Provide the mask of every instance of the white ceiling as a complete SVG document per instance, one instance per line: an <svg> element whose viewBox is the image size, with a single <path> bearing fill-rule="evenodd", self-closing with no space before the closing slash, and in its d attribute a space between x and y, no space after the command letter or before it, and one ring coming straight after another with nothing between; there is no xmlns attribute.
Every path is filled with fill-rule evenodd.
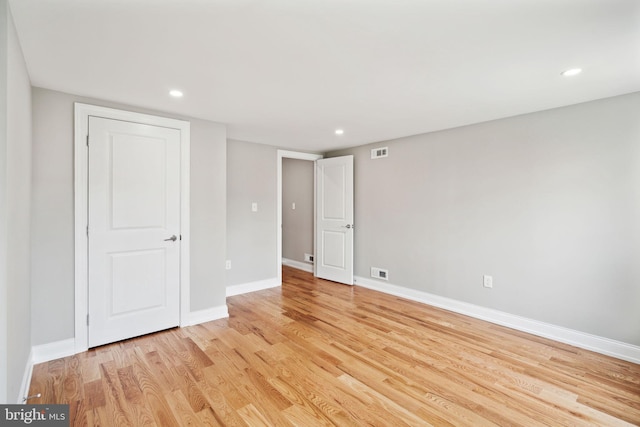
<svg viewBox="0 0 640 427"><path fill-rule="evenodd" d="M294 149L323 151L496 119L640 90L640 0L9 0L33 85L45 88L226 123L229 137ZM561 70L580 66L584 73L572 78L561 77ZM168 90L179 87L186 95L180 99L169 98ZM335 128L344 128L344 136L335 136Z"/></svg>

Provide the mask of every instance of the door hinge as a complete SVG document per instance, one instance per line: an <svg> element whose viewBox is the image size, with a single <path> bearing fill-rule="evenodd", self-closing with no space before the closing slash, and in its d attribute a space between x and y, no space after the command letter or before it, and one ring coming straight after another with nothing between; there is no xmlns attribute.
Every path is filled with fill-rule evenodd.
<svg viewBox="0 0 640 427"><path fill-rule="evenodd" d="M86 234L88 238L89 235L89 228L87 224L86 229Z"/></svg>
<svg viewBox="0 0 640 427"><path fill-rule="evenodd" d="M86 138L86 144L88 148L89 145L89 135L87 135Z"/></svg>
<svg viewBox="0 0 640 427"><path fill-rule="evenodd" d="M87 314L86 319L86 323L88 327L89 325L89 314Z"/></svg>
<svg viewBox="0 0 640 427"><path fill-rule="evenodd" d="M180 235L179 238L179 240L182 240L182 235Z"/></svg>

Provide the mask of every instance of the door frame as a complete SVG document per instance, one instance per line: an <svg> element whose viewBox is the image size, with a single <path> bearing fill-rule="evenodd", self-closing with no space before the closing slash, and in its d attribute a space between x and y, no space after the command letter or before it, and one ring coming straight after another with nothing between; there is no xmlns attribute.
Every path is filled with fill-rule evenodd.
<svg viewBox="0 0 640 427"><path fill-rule="evenodd" d="M88 238L87 234L88 214L88 149L87 140L90 115L109 119L126 121L176 129L180 131L180 192L180 228L181 238L180 245L180 325L186 324L187 318L190 311L190 151L190 123L185 121L75 102L74 107L74 250L75 257L74 276L75 295L74 342L76 354L88 350Z"/></svg>
<svg viewBox="0 0 640 427"><path fill-rule="evenodd" d="M276 260L278 285L282 284L282 215L282 170L283 158L288 158L311 161L314 162L314 171L315 169L315 161L323 158L323 155L317 154L284 150L277 150L277 220L276 224L277 228L277 241ZM314 240L315 238L315 170L314 173L314 194L313 201L314 205L313 209L314 215ZM315 273L315 262L314 264L314 275Z"/></svg>

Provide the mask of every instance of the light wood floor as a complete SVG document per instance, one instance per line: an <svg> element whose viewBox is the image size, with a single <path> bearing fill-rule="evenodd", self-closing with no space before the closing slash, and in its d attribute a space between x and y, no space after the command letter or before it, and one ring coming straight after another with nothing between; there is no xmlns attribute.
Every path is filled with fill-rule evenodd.
<svg viewBox="0 0 640 427"><path fill-rule="evenodd" d="M181 329L170 330L94 349L84 353L35 366L30 394L42 393L42 397L29 403L69 403L73 425L131 426L152 425L306 426L325 425L424 426L480 426L595 425L614 426L640 424L640 366L366 289L314 279L310 274L285 267L283 287L228 298L230 318Z"/></svg>

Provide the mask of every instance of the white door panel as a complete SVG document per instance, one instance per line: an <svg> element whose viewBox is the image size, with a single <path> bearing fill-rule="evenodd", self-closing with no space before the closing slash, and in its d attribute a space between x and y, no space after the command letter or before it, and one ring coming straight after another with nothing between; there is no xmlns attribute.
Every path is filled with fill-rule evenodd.
<svg viewBox="0 0 640 427"><path fill-rule="evenodd" d="M164 227L166 223L164 216L167 190L164 176L166 164L166 152L164 144L155 139L143 139L128 135L119 135L114 137L111 143L112 166L117 169L117 173L112 174L112 190L111 223L112 229L151 227Z"/></svg>
<svg viewBox="0 0 640 427"><path fill-rule="evenodd" d="M180 255L180 241L167 239L180 233L180 131L173 129L94 117L89 118L89 249L89 346L93 347L179 325Z"/></svg>
<svg viewBox="0 0 640 427"><path fill-rule="evenodd" d="M340 163L336 164L330 164L322 165L323 181L323 191L322 218L326 221L347 221L347 216L345 198L346 168L345 164Z"/></svg>
<svg viewBox="0 0 640 427"><path fill-rule="evenodd" d="M353 285L353 279L353 156L344 156L316 161L316 249L315 276L338 282Z"/></svg>
<svg viewBox="0 0 640 427"><path fill-rule="evenodd" d="M346 248L347 230L343 231L334 231L324 230L322 234L322 240L321 245L323 250L322 257L322 266L340 269L345 269L347 264L345 249Z"/></svg>
<svg viewBox="0 0 640 427"><path fill-rule="evenodd" d="M109 259L111 276L107 284L110 289L112 305L109 315L113 317L121 315L126 315L136 310L152 310L166 305L167 298L164 273L166 261L165 251L161 249L154 250L132 251L118 253L112 253L108 255Z"/></svg>

